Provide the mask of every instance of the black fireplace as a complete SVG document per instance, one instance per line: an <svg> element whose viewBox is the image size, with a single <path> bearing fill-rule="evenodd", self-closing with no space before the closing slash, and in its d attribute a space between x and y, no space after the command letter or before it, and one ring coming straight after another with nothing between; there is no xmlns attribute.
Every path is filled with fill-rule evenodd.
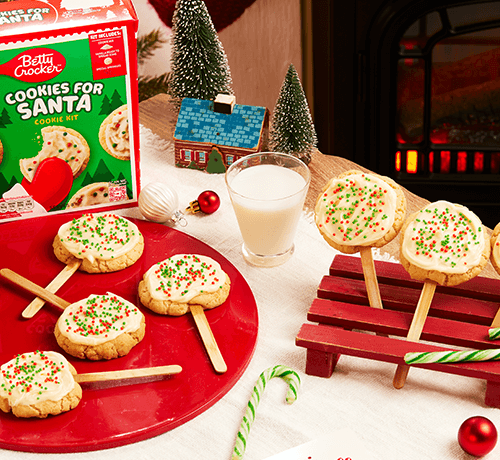
<svg viewBox="0 0 500 460"><path fill-rule="evenodd" d="M432 201L442 199L462 204L476 212L487 226L494 227L500 220L500 1L390 0L312 0L313 59L314 89L313 114L321 152L347 158L374 171L391 177L411 191Z"/></svg>

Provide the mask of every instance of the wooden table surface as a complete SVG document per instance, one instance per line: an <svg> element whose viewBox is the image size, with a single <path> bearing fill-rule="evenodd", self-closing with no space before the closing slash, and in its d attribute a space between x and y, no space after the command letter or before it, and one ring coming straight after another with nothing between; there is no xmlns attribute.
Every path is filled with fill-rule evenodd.
<svg viewBox="0 0 500 460"><path fill-rule="evenodd" d="M317 198L328 181L332 178L345 171L354 169L369 172L369 170L347 159L331 155L325 155L318 151L313 154L313 158L309 165L311 172L311 182L305 205L306 210L313 210ZM175 115L170 106L169 97L165 94L161 94L140 103L139 117L141 124L163 139L172 139L175 128ZM424 207L429 201L416 195L402 187L407 200L407 215ZM382 248L382 252L386 252L399 259L399 236L392 241ZM480 275L500 279L500 277L489 262ZM490 234L492 229L487 228Z"/></svg>

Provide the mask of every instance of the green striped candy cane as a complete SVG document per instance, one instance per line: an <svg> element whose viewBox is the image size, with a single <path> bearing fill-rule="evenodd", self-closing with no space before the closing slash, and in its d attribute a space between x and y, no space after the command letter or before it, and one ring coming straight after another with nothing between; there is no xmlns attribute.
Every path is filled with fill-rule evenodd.
<svg viewBox="0 0 500 460"><path fill-rule="evenodd" d="M500 339L500 328L490 328L488 332L489 334L489 339L493 340L497 340Z"/></svg>
<svg viewBox="0 0 500 460"><path fill-rule="evenodd" d="M257 408L268 381L274 377L278 377L282 379L288 384L288 388L286 396L286 403L291 404L296 400L301 381L299 375L293 370L283 365L276 365L265 370L259 377L255 385L240 427L240 429L237 435L233 451L232 460L239 460L242 458L246 448L249 432L255 418Z"/></svg>
<svg viewBox="0 0 500 460"><path fill-rule="evenodd" d="M465 362L491 361L496 360L500 360L500 349L485 349L487 350L464 351L453 351L431 352L424 352L420 353L418 352L406 353L404 357L406 363L410 365L413 364L448 363Z"/></svg>

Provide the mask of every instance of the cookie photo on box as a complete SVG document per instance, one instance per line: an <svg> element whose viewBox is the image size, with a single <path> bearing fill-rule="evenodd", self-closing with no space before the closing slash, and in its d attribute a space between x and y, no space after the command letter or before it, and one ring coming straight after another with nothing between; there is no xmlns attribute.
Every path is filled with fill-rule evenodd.
<svg viewBox="0 0 500 460"><path fill-rule="evenodd" d="M28 181L32 181L41 162L47 158L56 157L65 161L71 168L74 177L78 177L86 167L89 161L90 155L90 148L85 138L76 130L62 126L48 126L41 129L43 144L41 150L36 157L20 159L19 163L22 174Z"/></svg>
<svg viewBox="0 0 500 460"><path fill-rule="evenodd" d="M83 187L79 190L71 197L66 206L66 209L86 207L109 203L110 202L109 195L109 182L97 182L95 183L89 184Z"/></svg>
<svg viewBox="0 0 500 460"><path fill-rule="evenodd" d="M128 110L127 105L123 105L116 109L104 119L100 127L99 134L99 140L101 145L106 152L117 159L124 160L130 160L129 124L128 119Z"/></svg>

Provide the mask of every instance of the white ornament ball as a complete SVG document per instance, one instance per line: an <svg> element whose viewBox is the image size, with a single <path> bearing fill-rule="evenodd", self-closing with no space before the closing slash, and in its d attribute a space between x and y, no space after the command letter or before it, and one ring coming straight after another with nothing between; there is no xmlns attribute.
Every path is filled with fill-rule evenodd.
<svg viewBox="0 0 500 460"><path fill-rule="evenodd" d="M179 201L176 191L170 187L162 183L154 182L145 186L140 193L138 201L139 210L144 217L152 222L163 223L170 221L176 222L184 217L178 208Z"/></svg>

